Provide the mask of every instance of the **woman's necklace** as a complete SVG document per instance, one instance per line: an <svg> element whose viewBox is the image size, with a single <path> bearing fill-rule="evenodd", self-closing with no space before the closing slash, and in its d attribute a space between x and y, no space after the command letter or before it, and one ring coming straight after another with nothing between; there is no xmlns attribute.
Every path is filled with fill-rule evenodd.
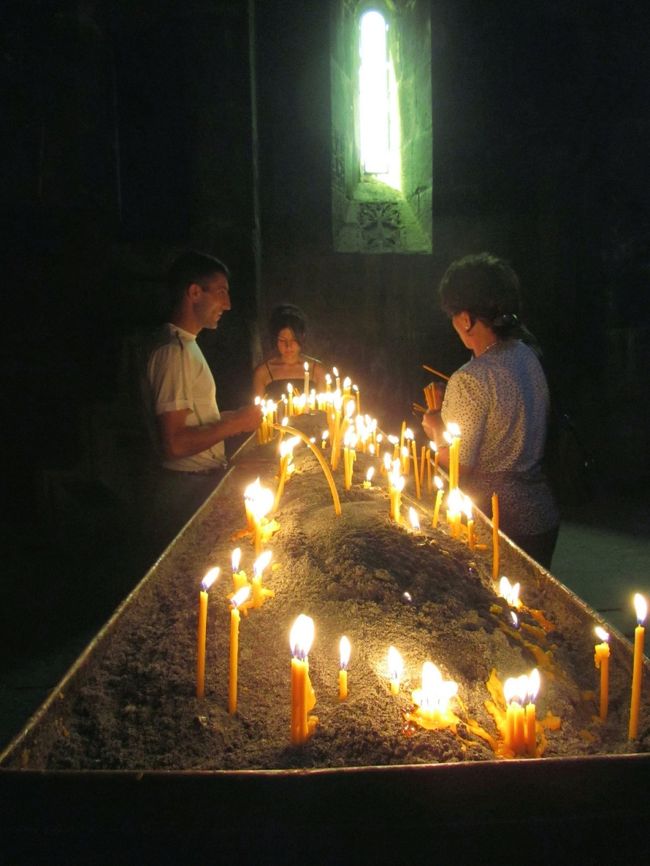
<svg viewBox="0 0 650 866"><path fill-rule="evenodd" d="M479 357L484 354L498 343L498 340L494 340L494 341L485 347L480 354Z"/></svg>

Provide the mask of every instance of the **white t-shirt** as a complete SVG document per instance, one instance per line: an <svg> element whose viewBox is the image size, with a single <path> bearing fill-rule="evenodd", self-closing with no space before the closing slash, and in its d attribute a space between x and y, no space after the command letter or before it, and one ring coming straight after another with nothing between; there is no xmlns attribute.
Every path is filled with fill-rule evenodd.
<svg viewBox="0 0 650 866"><path fill-rule="evenodd" d="M150 388L153 412L157 416L167 412L185 409L191 410L186 418L186 426L199 426L219 421L220 415L216 399L216 387L211 371L194 335L173 324L166 323L160 343L150 355L147 365L147 380ZM206 450L191 456L170 460L163 460L162 465L168 469L193 472L216 468L225 463L225 450L223 441Z"/></svg>

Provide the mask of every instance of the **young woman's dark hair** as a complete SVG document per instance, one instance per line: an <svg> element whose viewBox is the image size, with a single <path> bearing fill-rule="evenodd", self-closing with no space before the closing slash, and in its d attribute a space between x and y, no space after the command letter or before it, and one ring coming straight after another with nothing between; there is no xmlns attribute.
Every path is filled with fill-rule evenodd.
<svg viewBox="0 0 650 866"><path fill-rule="evenodd" d="M275 307L271 313L269 323L269 329L271 338L273 343L277 341L278 335L283 329L288 328L292 330L295 337L299 344L303 345L306 334L306 319L304 313L297 306L288 303L284 303Z"/></svg>

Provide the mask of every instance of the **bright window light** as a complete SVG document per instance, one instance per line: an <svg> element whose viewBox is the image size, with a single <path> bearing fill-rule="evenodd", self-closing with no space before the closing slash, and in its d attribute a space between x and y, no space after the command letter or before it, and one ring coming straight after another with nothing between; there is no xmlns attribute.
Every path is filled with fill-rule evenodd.
<svg viewBox="0 0 650 866"><path fill-rule="evenodd" d="M363 173L377 175L382 181L400 189L399 130L396 84L392 63L389 58L386 21L380 13L373 10L364 14L360 21L360 139L361 161Z"/></svg>

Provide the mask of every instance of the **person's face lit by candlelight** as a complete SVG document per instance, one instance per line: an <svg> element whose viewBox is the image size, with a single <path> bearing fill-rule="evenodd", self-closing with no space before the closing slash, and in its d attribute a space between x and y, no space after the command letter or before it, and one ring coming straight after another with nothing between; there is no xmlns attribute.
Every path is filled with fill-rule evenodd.
<svg viewBox="0 0 650 866"><path fill-rule="evenodd" d="M292 329L287 327L280 330L277 336L277 347L283 363L288 364L298 363L300 359L301 347Z"/></svg>

